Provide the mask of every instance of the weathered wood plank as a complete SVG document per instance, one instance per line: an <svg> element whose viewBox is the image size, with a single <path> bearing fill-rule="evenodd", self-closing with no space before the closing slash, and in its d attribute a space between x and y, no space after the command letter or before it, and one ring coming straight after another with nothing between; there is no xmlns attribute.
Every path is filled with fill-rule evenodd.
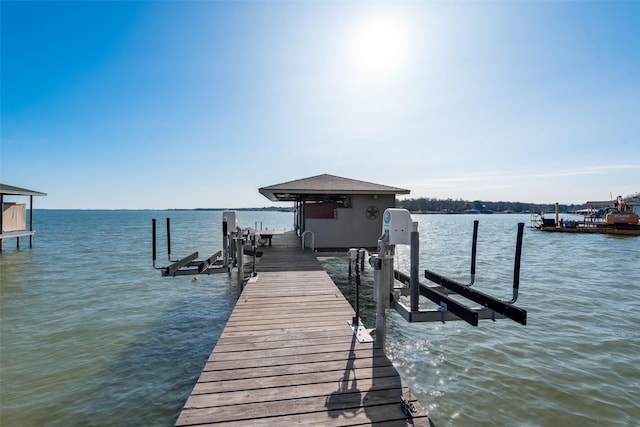
<svg viewBox="0 0 640 427"><path fill-rule="evenodd" d="M389 390L372 390L364 394L357 388L342 390L335 390L328 396L320 396L264 402L247 403L214 407L192 408L186 413L182 421L186 423L196 424L206 422L213 413L225 412L220 422L231 421L244 421L250 423L270 423L299 419L305 426L309 423L322 423L322 425L352 425L356 423L370 422L403 422L405 426L410 423L401 408L399 395L392 396L397 402L390 403ZM415 414L414 422L427 415L422 411ZM315 410L322 407L324 410Z"/></svg>
<svg viewBox="0 0 640 427"><path fill-rule="evenodd" d="M344 359L339 360L335 360L288 364L281 364L266 366L261 369L255 369L255 367L237 367L221 370L217 367L215 362L207 362L199 380L205 382L219 380L229 380L255 378L268 375L270 376L298 374L313 372L319 372L338 371L344 368ZM353 362L354 368L375 368L387 366L393 366L388 359L376 358L359 358Z"/></svg>
<svg viewBox="0 0 640 427"><path fill-rule="evenodd" d="M370 357L373 348L364 346L351 348L343 343L338 344L312 345L308 346L304 345L282 348L279 347L252 351L246 351L242 353L242 358L247 361L254 358L266 358L287 357L305 355L319 355L315 357L325 357L329 353L339 353L339 356L348 358L351 353L364 357ZM213 352L210 360L221 361L238 359L238 352L225 352L223 353Z"/></svg>
<svg viewBox="0 0 640 427"><path fill-rule="evenodd" d="M424 409L413 398L390 361L374 343L357 343L348 322L355 313L312 253L297 248L286 234L273 236L273 247L264 247L265 255L255 264L259 274L247 284L175 425L236 425L269 426L292 425L406 425L430 425ZM403 394L412 400L418 410L411 421L403 411L400 398Z"/></svg>
<svg viewBox="0 0 640 427"><path fill-rule="evenodd" d="M186 410L210 408L266 402L276 402L317 397L330 397L332 393L339 392L343 389L331 383L321 383L308 385L290 386L295 393L295 397L291 398L283 396L294 394L291 392L279 393L277 389L272 388L252 390L245 390L223 393L194 394L184 408ZM383 393L392 402L399 401L400 397L404 395L412 402L414 398L407 386L403 382L399 387L395 379L386 378L376 382L376 388L371 387L371 379L366 379L358 383L358 388L365 387L371 392L375 391Z"/></svg>

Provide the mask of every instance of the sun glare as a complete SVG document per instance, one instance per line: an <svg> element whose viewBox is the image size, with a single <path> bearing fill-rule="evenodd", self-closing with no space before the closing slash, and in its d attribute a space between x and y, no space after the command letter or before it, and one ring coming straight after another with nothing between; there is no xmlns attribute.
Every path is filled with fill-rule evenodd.
<svg viewBox="0 0 640 427"><path fill-rule="evenodd" d="M353 70L356 74L356 78L362 82L379 84L390 80L406 67L409 48L409 37L406 25L397 16L378 15L369 18L358 25L355 30L350 41L349 58Z"/></svg>

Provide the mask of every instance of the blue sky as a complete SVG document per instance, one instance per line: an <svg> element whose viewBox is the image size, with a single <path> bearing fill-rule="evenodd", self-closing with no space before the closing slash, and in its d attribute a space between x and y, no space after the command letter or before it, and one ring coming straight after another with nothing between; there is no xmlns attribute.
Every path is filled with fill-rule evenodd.
<svg viewBox="0 0 640 427"><path fill-rule="evenodd" d="M257 188L324 173L411 189L411 196L476 200L577 203L640 192L640 2L274 2L158 2L1 2L1 113L0 182L49 193L35 202L41 208L170 208L271 206Z"/></svg>

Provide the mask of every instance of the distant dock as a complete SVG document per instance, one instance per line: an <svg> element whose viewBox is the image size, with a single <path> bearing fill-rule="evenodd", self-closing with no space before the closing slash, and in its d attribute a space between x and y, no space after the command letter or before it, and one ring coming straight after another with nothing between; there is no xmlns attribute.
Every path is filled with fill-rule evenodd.
<svg viewBox="0 0 640 427"><path fill-rule="evenodd" d="M257 276L249 280L177 421L176 426L206 425L211 424L254 426L311 425L334 426L378 424L389 426L431 426L430 419L405 384L392 364L375 342L362 343L355 339L349 323L355 312L310 250L301 250L299 241L292 232L273 235L273 247L263 247L264 256L257 261Z"/></svg>
<svg viewBox="0 0 640 427"><path fill-rule="evenodd" d="M16 247L20 249L20 238L29 236L29 247L33 246L33 236L35 232L33 228L33 196L46 196L46 193L36 191L0 183L0 252L2 252L4 245L4 240L11 238L16 238ZM26 207L26 203L9 202L5 201L5 196L12 197L29 197L28 221L28 229L27 226L26 215L27 211Z"/></svg>

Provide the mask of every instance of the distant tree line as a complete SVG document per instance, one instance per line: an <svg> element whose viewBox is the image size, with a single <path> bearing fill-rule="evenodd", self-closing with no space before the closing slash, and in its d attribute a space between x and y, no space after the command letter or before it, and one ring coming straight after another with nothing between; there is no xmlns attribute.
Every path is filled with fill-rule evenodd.
<svg viewBox="0 0 640 427"><path fill-rule="evenodd" d="M471 211L486 212L511 212L515 213L530 212L539 212L542 210L546 212L555 212L555 203L545 204L540 204L519 202L499 201L498 202L477 200L473 201L447 199L425 198L417 198L415 199L405 199L396 201L397 207L406 209L412 212L431 213L463 213ZM559 204L559 212L569 212L586 207L587 205Z"/></svg>

